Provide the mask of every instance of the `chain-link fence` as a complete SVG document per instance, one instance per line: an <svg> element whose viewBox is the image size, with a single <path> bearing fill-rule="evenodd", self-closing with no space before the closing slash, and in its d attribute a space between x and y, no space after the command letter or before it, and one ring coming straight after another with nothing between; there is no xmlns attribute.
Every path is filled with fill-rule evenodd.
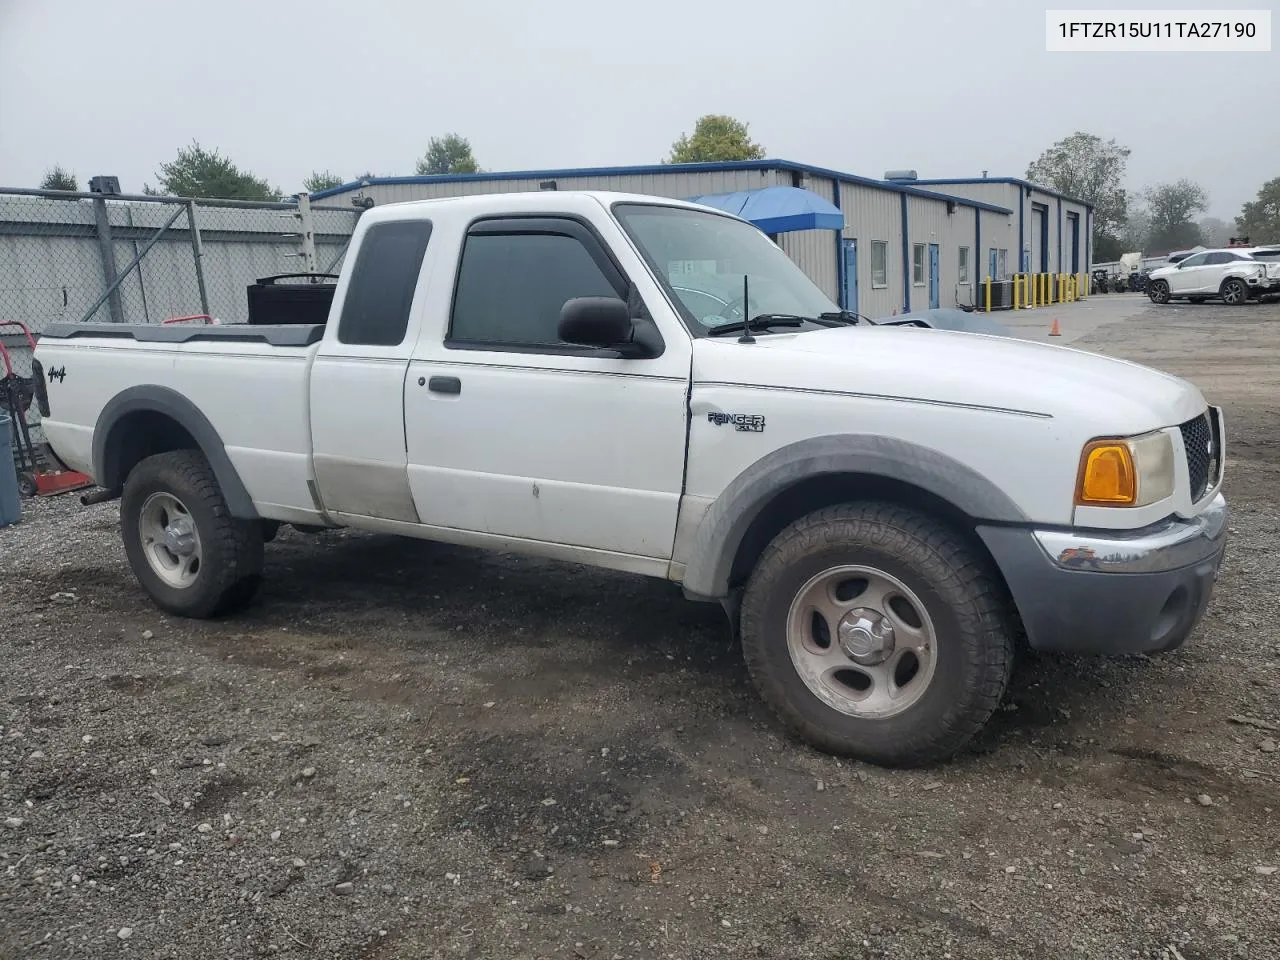
<svg viewBox="0 0 1280 960"><path fill-rule="evenodd" d="M160 323L169 318L206 314L228 324L247 320L247 287L259 278L288 273L335 273L341 261L361 211L349 207L313 206L306 202L269 203L51 191L0 189L0 409L5 409L3 379L9 374L21 381L30 379L32 351L18 323L37 335L52 322ZM28 420L39 420L34 404L27 412Z"/></svg>
<svg viewBox="0 0 1280 960"><path fill-rule="evenodd" d="M258 278L285 273L333 272L360 215L356 209L291 203L268 203L0 189L0 321L20 320L36 332L58 321L156 323L175 316L209 314L226 323L246 320L246 288Z"/></svg>

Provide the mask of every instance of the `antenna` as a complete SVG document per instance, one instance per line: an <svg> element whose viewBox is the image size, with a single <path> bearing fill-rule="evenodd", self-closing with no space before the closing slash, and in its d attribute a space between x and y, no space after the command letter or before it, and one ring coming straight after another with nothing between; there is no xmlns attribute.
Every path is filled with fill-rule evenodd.
<svg viewBox="0 0 1280 960"><path fill-rule="evenodd" d="M751 334L750 328L751 322L751 315L749 305L749 292L748 275L744 273L743 280L743 304L744 326L743 332L738 341L740 343L754 343L755 339Z"/></svg>

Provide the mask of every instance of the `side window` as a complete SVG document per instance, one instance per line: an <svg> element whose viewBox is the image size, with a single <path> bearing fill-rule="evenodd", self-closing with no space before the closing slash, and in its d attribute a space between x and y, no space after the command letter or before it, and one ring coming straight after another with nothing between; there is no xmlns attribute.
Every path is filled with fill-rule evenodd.
<svg viewBox="0 0 1280 960"><path fill-rule="evenodd" d="M924 244L917 243L913 245L913 285L918 286L923 286L925 282L925 248Z"/></svg>
<svg viewBox="0 0 1280 960"><path fill-rule="evenodd" d="M365 235L356 258L339 320L338 339L340 343L358 345L394 346L404 342L411 306L432 227L428 220L410 220L373 225Z"/></svg>
<svg viewBox="0 0 1280 960"><path fill-rule="evenodd" d="M958 247L958 282L967 284L970 280L969 253L969 247L965 246Z"/></svg>
<svg viewBox="0 0 1280 960"><path fill-rule="evenodd" d="M595 241L575 224L567 224L564 232L509 232L474 228L466 238L460 263L449 334L450 341L548 347L562 344L557 332L561 309L567 300L579 297L619 297L621 278L610 278L587 245Z"/></svg>
<svg viewBox="0 0 1280 960"><path fill-rule="evenodd" d="M1206 264L1208 254L1201 253L1188 257L1181 261L1180 266L1184 268L1197 267Z"/></svg>
<svg viewBox="0 0 1280 960"><path fill-rule="evenodd" d="M871 251L871 275L873 288L882 288L887 287L887 241L873 240Z"/></svg>
<svg viewBox="0 0 1280 960"><path fill-rule="evenodd" d="M1229 253L1223 252L1215 252L1208 255L1205 260L1206 265L1218 265L1228 263L1238 258Z"/></svg>

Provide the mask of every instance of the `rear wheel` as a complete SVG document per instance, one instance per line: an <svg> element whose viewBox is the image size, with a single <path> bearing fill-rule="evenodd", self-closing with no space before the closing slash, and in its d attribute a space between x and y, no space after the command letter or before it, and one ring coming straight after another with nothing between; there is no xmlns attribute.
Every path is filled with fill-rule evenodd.
<svg viewBox="0 0 1280 960"><path fill-rule="evenodd" d="M184 617L208 618L246 606L259 588L263 563L263 530L258 522L232 518L208 461L198 451L180 450L151 456L138 464L128 475L121 498L121 524L125 549L134 574L155 603L167 612Z"/></svg>
<svg viewBox="0 0 1280 960"><path fill-rule="evenodd" d="M1247 301L1248 297L1247 287L1243 281L1237 278L1230 278L1222 284L1221 293L1222 300L1229 305L1238 305Z"/></svg>
<svg viewBox="0 0 1280 960"><path fill-rule="evenodd" d="M771 542L750 577L743 600L741 623L745 658L758 691L789 729L821 750L890 766L915 766L946 759L961 750L984 725L1001 700L1012 667L1014 631L1005 592L983 560L949 528L930 517L893 504L860 503L826 509L796 521Z"/></svg>
<svg viewBox="0 0 1280 960"><path fill-rule="evenodd" d="M1160 304L1164 304L1170 302L1170 289L1168 283L1162 280L1157 280L1150 283L1148 289L1148 294L1151 301Z"/></svg>

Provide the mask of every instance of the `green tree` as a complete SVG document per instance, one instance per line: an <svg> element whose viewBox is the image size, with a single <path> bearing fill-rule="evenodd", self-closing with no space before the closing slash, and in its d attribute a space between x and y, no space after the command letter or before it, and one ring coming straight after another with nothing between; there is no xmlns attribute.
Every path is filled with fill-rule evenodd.
<svg viewBox="0 0 1280 960"><path fill-rule="evenodd" d="M56 165L45 173L39 188L46 190L79 191L79 186L74 173L58 165Z"/></svg>
<svg viewBox="0 0 1280 960"><path fill-rule="evenodd" d="M1130 246L1124 239L1110 234L1094 234L1091 250L1091 258L1094 263L1104 263L1116 261L1124 252L1129 252Z"/></svg>
<svg viewBox="0 0 1280 960"><path fill-rule="evenodd" d="M472 174L481 172L468 140L455 133L450 133L440 137L430 138L425 155L417 161L416 170L417 175L462 174Z"/></svg>
<svg viewBox="0 0 1280 960"><path fill-rule="evenodd" d="M322 172L314 172L304 180L303 185L306 192L315 193L341 186L345 181L338 175L327 170Z"/></svg>
<svg viewBox="0 0 1280 960"><path fill-rule="evenodd" d="M194 141L190 147L181 149L173 161L162 163L158 172L159 190L154 190L148 185L144 187L145 192L188 197L267 201L280 200L281 191L273 187L265 180L240 169L216 150L207 150Z"/></svg>
<svg viewBox="0 0 1280 960"><path fill-rule="evenodd" d="M1184 178L1170 183L1160 184L1148 189L1144 194L1150 220L1150 231L1147 242L1152 251L1167 252L1197 245L1202 242L1201 227L1194 221L1194 216L1205 211L1208 205L1208 198L1203 188L1194 182Z"/></svg>
<svg viewBox="0 0 1280 960"><path fill-rule="evenodd" d="M1258 244L1280 243L1280 176L1264 183L1258 192L1256 200L1245 203L1237 223L1241 235L1249 237L1251 242Z"/></svg>
<svg viewBox="0 0 1280 960"><path fill-rule="evenodd" d="M1102 237L1119 238L1126 224L1128 197L1122 185L1130 149L1118 144L1114 139L1106 141L1095 135L1078 131L1047 148L1027 169L1026 179L1055 189L1062 193L1089 203L1093 208L1093 236L1095 249L1102 246Z"/></svg>
<svg viewBox="0 0 1280 960"><path fill-rule="evenodd" d="M726 115L709 114L698 118L692 135L684 134L672 144L668 163L691 163L761 159L765 157L765 149L750 139L748 124Z"/></svg>

